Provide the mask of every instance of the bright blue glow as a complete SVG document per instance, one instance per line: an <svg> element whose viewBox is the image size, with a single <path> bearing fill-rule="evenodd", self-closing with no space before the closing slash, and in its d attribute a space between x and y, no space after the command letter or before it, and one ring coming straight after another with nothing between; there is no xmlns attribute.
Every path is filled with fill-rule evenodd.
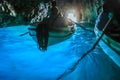
<svg viewBox="0 0 120 80"><path fill-rule="evenodd" d="M0 31L0 76L0 80L54 80L59 77L62 73L72 65L78 58L79 57L90 48L95 39L95 37L94 33L86 32L78 27L76 31L71 38L68 39L62 42L48 47L48 51L44 52L42 52L39 50L38 50L36 42L28 35L26 35L22 37L18 36L22 33L27 32L27 28L30 26L16 26L18 27L1 28ZM104 79L107 80L120 80L119 73L120 75L120 70L103 52L98 46L91 54L81 61L76 70L71 74L63 78L65 80L100 80Z"/></svg>

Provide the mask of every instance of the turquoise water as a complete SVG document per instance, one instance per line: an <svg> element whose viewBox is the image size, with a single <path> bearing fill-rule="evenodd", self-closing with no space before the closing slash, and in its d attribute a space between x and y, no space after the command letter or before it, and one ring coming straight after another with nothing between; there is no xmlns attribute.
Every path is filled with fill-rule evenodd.
<svg viewBox="0 0 120 80"><path fill-rule="evenodd" d="M82 30L80 27L77 27L76 32L68 39L60 43L53 45L49 46L47 51L45 52L41 52L37 47L37 45L35 41L28 35L27 35L20 37L19 35L25 32L27 32L27 28L30 26L26 26L22 25L22 26L3 28L0 29L0 76L0 80L55 80L62 74L66 71L76 62L78 58L82 56L85 52L91 48L96 39L95 36L96 35L92 32ZM94 50L79 63L77 67L73 72L68 74L61 78L61 80L120 80L120 68L105 54L99 46L97 46L95 50Z"/></svg>

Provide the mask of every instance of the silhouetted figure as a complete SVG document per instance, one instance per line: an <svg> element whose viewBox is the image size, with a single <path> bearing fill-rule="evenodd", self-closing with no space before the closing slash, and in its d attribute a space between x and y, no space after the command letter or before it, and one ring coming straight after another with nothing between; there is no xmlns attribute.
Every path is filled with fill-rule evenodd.
<svg viewBox="0 0 120 80"><path fill-rule="evenodd" d="M56 3L56 1L54 0L50 2L52 3L51 13L51 16L55 16L56 17L59 13Z"/></svg>
<svg viewBox="0 0 120 80"><path fill-rule="evenodd" d="M49 24L51 28L55 22L61 14L60 13L56 5L56 1L54 0L51 1L52 5L52 6L49 11L50 11Z"/></svg>
<svg viewBox="0 0 120 80"><path fill-rule="evenodd" d="M104 5L103 5L103 13L104 13L104 17L101 18L104 18L105 16L108 16L109 17L109 13L111 13L113 16L113 20L116 21L117 24L115 24L111 22L109 26L111 26L111 29L113 27L114 28L115 26L119 26L120 27L120 26L119 26L120 24L117 23L120 23L120 2L118 2L119 0L104 0ZM105 22L104 20L103 21ZM114 27L113 26L114 26ZM110 29L110 28L109 29Z"/></svg>
<svg viewBox="0 0 120 80"><path fill-rule="evenodd" d="M120 4L119 0L104 0L104 3L102 7L103 7L103 12L101 13L100 14L96 23L96 27L98 27L101 31L109 19L110 18L110 14L112 14L113 15L112 20L109 24L106 30L105 29L105 34L114 39L118 41L120 41L120 36L119 38L120 34Z"/></svg>
<svg viewBox="0 0 120 80"><path fill-rule="evenodd" d="M52 7L50 9L51 13L50 11L50 18L45 19L41 22L39 23L36 29L36 31L37 35L36 33L38 43L39 45L39 49L44 51L47 50L48 42L49 33L49 29L52 25L53 26L54 23L56 18L57 18L58 14L58 10L56 6L56 1L54 0L45 0L46 4L47 2L51 2L52 3Z"/></svg>

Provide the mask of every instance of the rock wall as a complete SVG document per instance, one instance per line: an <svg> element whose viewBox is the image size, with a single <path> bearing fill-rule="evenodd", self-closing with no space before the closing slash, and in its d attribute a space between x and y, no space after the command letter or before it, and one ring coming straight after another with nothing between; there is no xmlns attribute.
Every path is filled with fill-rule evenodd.
<svg viewBox="0 0 120 80"><path fill-rule="evenodd" d="M0 0L0 27L4 27L9 26L25 24L30 24L35 22L39 22L43 20L43 18L47 16L48 8L51 4L49 3L44 3L44 1L40 0ZM79 21L83 21L94 22L97 16L96 9L97 11L98 6L102 4L102 1L100 0L56 0L57 2L58 7L60 12L62 12L64 15L67 10L72 9L76 10L76 14L79 20Z"/></svg>
<svg viewBox="0 0 120 80"><path fill-rule="evenodd" d="M64 0L57 0L58 2L59 7L63 10L64 14L65 12L66 11L73 8L75 10L76 10L79 21L86 21L94 23L97 16L97 10L99 6L103 4L103 1L101 0L66 0L64 3Z"/></svg>
<svg viewBox="0 0 120 80"><path fill-rule="evenodd" d="M26 24L30 24L35 22L39 22L42 21L43 18L47 16L48 6L50 5L47 3L42 2L44 1L38 0L4 0L0 2L0 26L3 27L17 25Z"/></svg>

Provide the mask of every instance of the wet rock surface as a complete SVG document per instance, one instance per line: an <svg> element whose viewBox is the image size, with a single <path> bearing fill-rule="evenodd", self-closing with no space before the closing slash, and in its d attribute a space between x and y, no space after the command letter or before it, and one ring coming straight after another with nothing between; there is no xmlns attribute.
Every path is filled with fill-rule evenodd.
<svg viewBox="0 0 120 80"><path fill-rule="evenodd" d="M30 24L34 22L39 22L43 20L43 18L47 16L48 8L48 7L52 6L51 5L49 2L49 0L48 1L46 0L1 0L0 3L0 26L3 27L15 25L28 24ZM67 10L71 9L75 9L77 11L76 14L78 17L78 19L83 20L90 22L94 22L97 15L96 12L97 7L100 5L101 5L101 0L96 0L98 1L92 0L81 0L83 1L79 0L70 0L72 1L66 0L56 0L57 2L58 7L60 12L64 14L65 14Z"/></svg>
<svg viewBox="0 0 120 80"><path fill-rule="evenodd" d="M49 4L47 2L46 4L40 0L4 0L0 2L0 17L1 15L0 20L0 26L3 27L16 25L25 24L29 24L34 22L38 22L42 21L43 18L47 16L47 12Z"/></svg>

